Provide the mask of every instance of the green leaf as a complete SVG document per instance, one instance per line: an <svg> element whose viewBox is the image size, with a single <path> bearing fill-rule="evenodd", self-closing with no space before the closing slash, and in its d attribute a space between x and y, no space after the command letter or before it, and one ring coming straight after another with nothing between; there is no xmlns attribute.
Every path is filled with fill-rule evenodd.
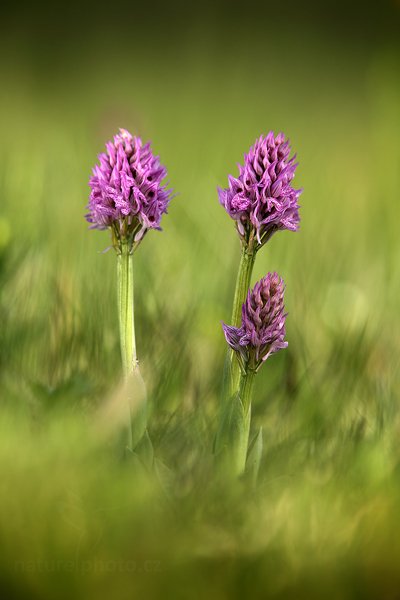
<svg viewBox="0 0 400 600"><path fill-rule="evenodd" d="M148 433L147 428L138 444L134 449L134 451L139 457L142 462L147 469L151 470L153 466L154 460L154 451L152 443Z"/></svg>
<svg viewBox="0 0 400 600"><path fill-rule="evenodd" d="M173 488L174 479L173 476L173 472L163 462L156 458L154 460L154 470L163 490L169 497Z"/></svg>
<svg viewBox="0 0 400 600"><path fill-rule="evenodd" d="M250 444L246 464L246 473L248 473L252 480L253 485L256 485L257 481L258 474L261 461L263 449L263 439L262 426L260 428Z"/></svg>
<svg viewBox="0 0 400 600"><path fill-rule="evenodd" d="M241 398L236 393L225 406L221 419L214 446L214 452L217 459L235 475L239 475L243 472L246 462L247 448L250 420L250 409L246 414Z"/></svg>
<svg viewBox="0 0 400 600"><path fill-rule="evenodd" d="M145 471L144 465L137 452L126 446L125 449L125 460L129 462L131 468L133 468L134 472L139 475L144 475Z"/></svg>
<svg viewBox="0 0 400 600"><path fill-rule="evenodd" d="M223 402L226 402L229 398L232 388L232 357L232 351L230 347L226 353L223 370L222 389L222 396Z"/></svg>
<svg viewBox="0 0 400 600"><path fill-rule="evenodd" d="M145 385L138 369L137 369L128 375L125 388L130 412L131 426L131 431L132 437L131 442L131 446L134 450L144 436L147 426L147 397Z"/></svg>
<svg viewBox="0 0 400 600"><path fill-rule="evenodd" d="M136 370L128 375L121 384L114 390L112 394L103 404L98 412L96 422L96 427L99 435L103 437L112 443L116 442L120 445L123 441L122 449L126 444L130 449L134 449L140 442L146 430L147 424L147 399L145 385L137 368Z"/></svg>

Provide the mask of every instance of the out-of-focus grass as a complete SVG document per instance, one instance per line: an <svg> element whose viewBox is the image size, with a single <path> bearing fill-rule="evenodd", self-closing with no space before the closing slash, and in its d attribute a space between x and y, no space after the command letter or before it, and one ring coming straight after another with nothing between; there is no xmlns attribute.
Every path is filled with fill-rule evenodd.
<svg viewBox="0 0 400 600"><path fill-rule="evenodd" d="M7 598L102 597L251 597L304 598L396 597L400 556L399 391L398 380L400 264L398 189L400 88L395 48L382 46L364 57L335 47L335 62L329 44L318 37L299 49L283 48L280 57L255 51L251 63L240 51L214 59L210 49L194 45L179 57L169 48L161 61L148 54L131 70L129 60L102 56L102 69L93 69L89 54L53 80L38 73L35 80L18 60L5 73L1 95L0 226L0 496L1 582ZM296 183L303 188L300 234L279 233L258 256L254 279L274 269L286 279L289 349L272 358L260 373L255 389L254 426L263 425L265 446L259 486L255 491L242 481L234 485L214 476L210 452L218 411L221 373L225 348L219 320L229 320L239 247L232 224L218 203L216 192L258 134L273 129L287 132L300 161ZM115 255L101 252L110 244L106 233L89 232L83 219L88 177L97 152L120 125L150 138L169 171L170 182L178 194L163 222L164 232L148 234L136 257L136 312L139 354L150 393L151 433L161 470L156 482L134 465L119 464L96 428L97 411L119 386L120 370L115 291ZM249 93L248 81L256 82L256 92Z"/></svg>

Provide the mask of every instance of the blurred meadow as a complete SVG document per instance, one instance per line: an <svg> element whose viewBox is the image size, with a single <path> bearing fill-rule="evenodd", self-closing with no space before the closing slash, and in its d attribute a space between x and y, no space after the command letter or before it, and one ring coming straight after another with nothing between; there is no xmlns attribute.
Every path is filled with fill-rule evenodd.
<svg viewBox="0 0 400 600"><path fill-rule="evenodd" d="M0 146L0 587L2 598L267 598L399 598L400 580L400 313L400 240L399 231L400 101L399 4L340 3L241 7L234 3L195 6L157 3L151 7L122 4L103 11L100 5L43 6L39 12L28 4L5 8L1 27ZM264 429L264 449L258 487L215 476L211 450L220 404L222 370L226 347L220 323L230 319L240 246L233 224L218 202L217 186L223 187L257 136L272 129L288 135L299 162L294 187L302 187L300 233L279 232L258 255L252 283L269 271L278 271L286 283L288 349L271 358L257 376L252 423ZM102 406L118 397L121 375L116 299L116 260L108 232L89 231L85 218L89 175L98 155L120 126L153 142L176 194L162 223L163 232L149 232L135 256L135 295L138 352L150 400L150 430L158 466L158 478L114 457L109 428L98 424Z"/></svg>

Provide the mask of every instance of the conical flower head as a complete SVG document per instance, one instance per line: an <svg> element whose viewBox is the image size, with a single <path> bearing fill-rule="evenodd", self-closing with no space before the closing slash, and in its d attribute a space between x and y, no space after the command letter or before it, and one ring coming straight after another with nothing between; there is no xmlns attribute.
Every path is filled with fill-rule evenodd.
<svg viewBox="0 0 400 600"><path fill-rule="evenodd" d="M127 130L121 129L118 135L106 144L106 152L99 154L99 163L93 169L93 174L89 182L91 190L86 218L93 228L103 229L112 228L115 243L125 239L133 245L138 243L149 229L160 229L161 216L166 212L171 198L171 193L162 182L166 175L166 168L160 164L158 157L153 155L149 143L143 144L140 137L133 137Z"/></svg>
<svg viewBox="0 0 400 600"><path fill-rule="evenodd" d="M240 236L246 244L255 244L256 249L262 246L276 231L284 229L295 231L299 228L299 211L298 199L302 190L295 190L291 184L296 171L295 155L290 158L290 145L282 132L275 136L271 130L266 137L261 136L250 149L249 153L244 156L244 165L239 165L239 176L236 178L232 176L228 176L229 188L218 190L220 202L228 213L235 221Z"/></svg>
<svg viewBox="0 0 400 600"><path fill-rule="evenodd" d="M285 322L286 316L284 304L284 283L277 273L270 273L254 285L253 289L249 291L245 302L242 308L242 322L239 328L222 324L226 340L230 347L236 352L243 371L252 370L257 371L261 364L273 353L288 346L285 337Z"/></svg>

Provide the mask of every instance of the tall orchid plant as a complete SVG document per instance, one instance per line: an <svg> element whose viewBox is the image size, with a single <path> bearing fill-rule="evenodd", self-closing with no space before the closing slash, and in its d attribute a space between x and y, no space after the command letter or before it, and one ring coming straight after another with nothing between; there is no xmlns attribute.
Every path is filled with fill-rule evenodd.
<svg viewBox="0 0 400 600"><path fill-rule="evenodd" d="M171 198L171 191L162 183L166 175L166 168L160 164L158 157L153 155L149 144L143 144L139 137L133 137L126 129L121 129L114 139L106 144L106 151L98 155L99 163L93 169L93 174L89 182L91 190L86 219L94 229L110 229L113 245L117 254L118 308L122 365L126 382L133 376L140 378L139 365L137 355L134 320L134 294L133 257L139 245L149 230L159 229L162 216L166 211ZM131 420L127 442L128 449L133 450L140 444L142 438L146 433L146 405L143 401L138 415L131 413ZM129 396L126 401L131 405ZM136 426L140 419L140 427Z"/></svg>

